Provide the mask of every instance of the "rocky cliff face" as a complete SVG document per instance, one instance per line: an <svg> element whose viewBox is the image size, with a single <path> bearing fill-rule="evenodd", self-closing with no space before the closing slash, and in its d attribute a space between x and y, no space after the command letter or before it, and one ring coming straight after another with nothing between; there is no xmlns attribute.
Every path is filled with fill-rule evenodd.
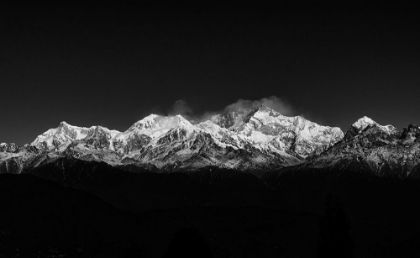
<svg viewBox="0 0 420 258"><path fill-rule="evenodd" d="M46 156L43 151L33 146L29 145L25 145L20 147L13 143L7 144L3 142L0 146L0 173L12 173L14 174L19 173L31 167L37 166Z"/></svg>

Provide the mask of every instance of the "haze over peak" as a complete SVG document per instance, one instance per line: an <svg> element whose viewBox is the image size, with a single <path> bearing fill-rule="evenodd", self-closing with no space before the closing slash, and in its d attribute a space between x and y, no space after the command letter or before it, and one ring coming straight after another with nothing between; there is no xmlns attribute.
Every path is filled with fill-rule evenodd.
<svg viewBox="0 0 420 258"><path fill-rule="evenodd" d="M271 96L257 100L253 100L239 99L236 101L225 106L225 107L212 110L206 110L197 111L184 100L180 99L176 101L171 108L167 113L170 117L171 116L179 114L181 115L192 123L197 124L204 121L209 120L214 116L228 112L232 112L243 113L260 108L265 109L270 109L280 113L280 114L289 116L297 114L296 110L287 102L276 96Z"/></svg>

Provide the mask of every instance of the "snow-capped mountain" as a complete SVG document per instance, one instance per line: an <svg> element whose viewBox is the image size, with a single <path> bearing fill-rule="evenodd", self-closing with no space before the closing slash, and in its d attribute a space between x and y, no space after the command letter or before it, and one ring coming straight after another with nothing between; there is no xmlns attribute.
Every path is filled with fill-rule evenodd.
<svg viewBox="0 0 420 258"><path fill-rule="evenodd" d="M161 116L153 114L135 123L124 132L108 129L100 126L80 127L70 125L62 121L57 128L51 129L40 135L29 146L34 150L27 151L26 155L36 157L37 163L30 162L31 166L44 164L63 156L70 156L84 160L102 161L114 166L122 167L132 165L144 167L151 166L161 170L169 171L176 170L195 170L211 166L251 171L284 167L302 163L309 156L319 154L342 139L344 135L340 129L316 124L298 116L294 117L287 117L269 108L260 105L254 107L235 110L229 110L221 114L212 116L209 120L196 124L191 123L180 115L172 116ZM0 162L4 162L19 155L20 151L16 151L15 147L1 147L2 152ZM22 163L21 170L30 165Z"/></svg>
<svg viewBox="0 0 420 258"><path fill-rule="evenodd" d="M62 121L57 128L50 129L36 138L31 144L20 147L13 144L0 144L0 170L4 172L17 173L52 162L63 157L69 157L87 161L104 162L115 167L132 170L133 166L158 171L194 171L209 167L225 168L253 172L283 169L299 171L311 169L335 171L358 170L381 176L416 177L420 174L420 128L412 124L401 133L391 125L382 126L368 117L362 117L351 126L345 134L338 128L319 125L299 116L287 117L267 107L259 105L252 107L226 111L220 114L214 115L205 121L193 124L180 115L170 116L150 115L135 123L125 131L121 132L100 126L80 127L70 125Z"/></svg>
<svg viewBox="0 0 420 258"><path fill-rule="evenodd" d="M59 125L57 128L50 129L44 133L38 136L30 145L35 146L40 149L46 149L51 150L61 148L59 149L63 150L70 144L76 141L83 141L96 147L109 147L110 145L109 140L115 137L119 132L115 130L110 130L106 128L99 126L93 126L89 128L73 126L63 121Z"/></svg>
<svg viewBox="0 0 420 258"><path fill-rule="evenodd" d="M318 154L341 139L344 135L340 128L335 127L321 126L299 116L293 117L286 117L275 111L264 106L260 105L249 109L245 109L226 112L212 117L212 121L222 127L226 128L250 139L256 143L270 143L279 149L286 150L290 150L304 158L312 154Z"/></svg>
<svg viewBox="0 0 420 258"><path fill-rule="evenodd" d="M357 121L350 127L342 141L339 142L318 156L312 157L302 164L294 169L297 170L320 169L322 170L347 171L351 170L357 172L364 171L379 176L387 176L403 178L407 177L418 177L420 159L420 128L414 125L410 125L401 132L391 125L384 126L380 125L368 117L363 117Z"/></svg>

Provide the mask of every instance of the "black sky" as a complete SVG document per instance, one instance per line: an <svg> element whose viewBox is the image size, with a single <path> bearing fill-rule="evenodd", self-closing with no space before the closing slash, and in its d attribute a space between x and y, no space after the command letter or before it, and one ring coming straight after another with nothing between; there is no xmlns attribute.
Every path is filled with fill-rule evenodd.
<svg viewBox="0 0 420 258"><path fill-rule="evenodd" d="M1 10L0 70L1 108L0 142L27 143L49 128L57 127L61 120L79 126L101 125L122 131L138 120L151 113L167 114L177 100L183 99L196 114L220 110L239 99L257 100L265 97L276 96L290 104L296 114L325 125L338 126L345 130L356 120L365 115L382 124L392 124L400 129L411 123L419 124L420 64L419 15L410 11L410 7L380 6L353 6L283 5L270 8L215 7L203 6L162 6L154 4L119 6L3 6Z"/></svg>

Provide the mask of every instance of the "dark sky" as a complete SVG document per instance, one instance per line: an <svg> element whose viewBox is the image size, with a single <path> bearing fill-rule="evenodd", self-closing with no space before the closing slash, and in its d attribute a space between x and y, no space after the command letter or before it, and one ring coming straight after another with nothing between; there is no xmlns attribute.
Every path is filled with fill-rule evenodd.
<svg viewBox="0 0 420 258"><path fill-rule="evenodd" d="M357 119L366 115L382 124L394 124L399 130L411 123L420 124L419 108L420 90L420 23L419 14L391 6L324 6L290 5L286 3L281 6L269 8L243 8L239 5L233 7L185 6L161 6L154 4L123 6L2 6L0 13L0 68L1 110L0 142L29 143L49 128L57 127L61 120L79 126L101 125L122 131L141 118L151 113L168 114L176 101L181 99L188 104L195 114L220 110L239 99L254 100L275 96L288 103L296 115L303 115L311 120L325 125L338 126L345 130Z"/></svg>

